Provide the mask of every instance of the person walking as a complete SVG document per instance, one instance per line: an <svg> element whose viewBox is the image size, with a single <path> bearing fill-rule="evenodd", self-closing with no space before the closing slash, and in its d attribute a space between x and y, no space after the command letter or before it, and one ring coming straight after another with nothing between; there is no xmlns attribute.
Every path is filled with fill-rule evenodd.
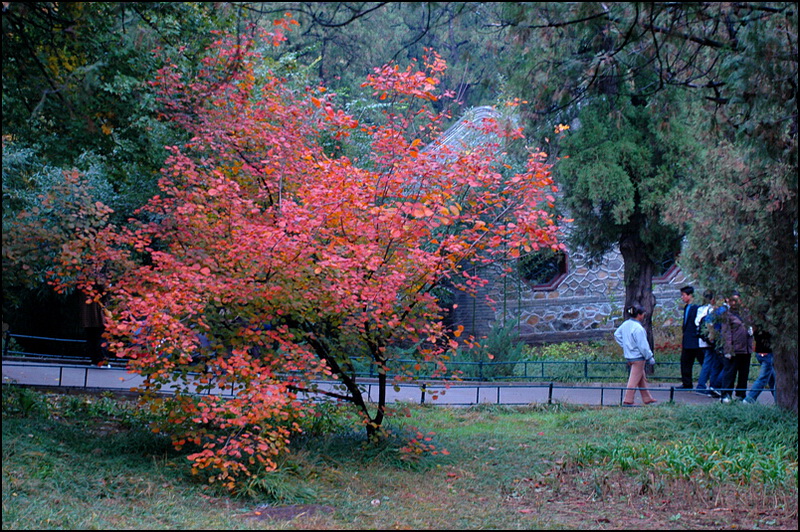
<svg viewBox="0 0 800 532"><path fill-rule="evenodd" d="M760 328L756 328L754 335L754 346L757 359L760 365L760 369L759 374L751 389L743 401L743 403L750 404L756 403L758 398L762 391L769 390L775 397L775 378L773 362L773 355L771 345L771 335L766 331Z"/></svg>
<svg viewBox="0 0 800 532"><path fill-rule="evenodd" d="M724 366L724 344L721 331L723 318L729 307L727 298L724 298L721 305L714 309L711 316L710 324L711 326L708 331L710 341L708 342L712 347L712 353L714 357L715 363L719 368L716 374L711 375L708 389L712 398L720 399L724 396L722 390L728 385L725 381Z"/></svg>
<svg viewBox="0 0 800 532"><path fill-rule="evenodd" d="M716 298L712 290L706 290L703 295L705 304L697 309L695 324L698 331L698 346L704 350L703 362L695 390L697 394L708 396L718 395L714 390L714 384L718 382L719 375L723 368L722 357L717 354L714 338L714 315Z"/></svg>
<svg viewBox="0 0 800 532"><path fill-rule="evenodd" d="M723 315L721 332L724 357L723 378L724 385L722 402L730 403L735 389L735 396L739 399L744 399L746 395L751 355L753 351L753 334L752 321L749 313L742 305L740 295L735 291L728 300L729 309Z"/></svg>
<svg viewBox="0 0 800 532"><path fill-rule="evenodd" d="M680 360L681 384L677 389L688 390L693 390L692 379L693 368L696 360L701 367L704 361L705 350L699 346L699 338L697 326L695 323L697 314L698 306L693 303L694 297L694 288L691 286L685 286L680 289L681 295L681 299L685 305L683 311L682 340L682 348Z"/></svg>
<svg viewBox="0 0 800 532"><path fill-rule="evenodd" d="M643 404L653 404L657 402L652 396L647 388L646 364L654 366L656 362L648 341L646 332L642 324L646 314L645 310L639 305L634 305L625 311L628 319L616 329L614 336L616 341L623 349L624 357L630 369L629 377L623 402L623 406L634 406L635 390L639 389Z"/></svg>

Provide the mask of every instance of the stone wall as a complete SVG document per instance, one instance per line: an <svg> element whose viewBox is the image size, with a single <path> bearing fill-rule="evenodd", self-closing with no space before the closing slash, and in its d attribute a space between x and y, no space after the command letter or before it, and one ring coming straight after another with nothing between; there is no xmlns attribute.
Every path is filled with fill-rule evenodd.
<svg viewBox="0 0 800 532"><path fill-rule="evenodd" d="M582 254L575 252L569 254L567 272L553 287L533 287L514 275L502 276L499 266L484 270L481 274L492 281L475 296L459 293L455 295L456 307L451 316L452 323L465 327L465 333L480 336L487 334L492 327L519 320L520 338L529 344L597 339L611 333L621 322L625 296L623 280L623 263L621 255L616 251L608 254L600 264L590 265ZM678 267L673 267L662 277L654 281L654 294L656 298L656 316L658 321L680 323L680 288L689 282ZM494 303L487 302L487 295Z"/></svg>

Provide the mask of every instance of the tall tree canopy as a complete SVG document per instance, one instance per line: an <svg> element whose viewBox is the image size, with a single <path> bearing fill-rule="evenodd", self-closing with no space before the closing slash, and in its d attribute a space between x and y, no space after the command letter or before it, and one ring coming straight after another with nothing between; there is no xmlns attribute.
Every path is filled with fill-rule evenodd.
<svg viewBox="0 0 800 532"><path fill-rule="evenodd" d="M111 220L123 221L157 192L158 173L168 154L163 146L177 142L186 134L170 123L158 120L155 90L148 84L161 64L154 50L168 51L188 72L197 67L196 61L211 39L211 29L236 28L246 14L227 3L143 2L5 2L2 7L3 235L5 239L21 210L40 213L42 227L61 227L52 234L68 229L70 215L61 209L67 202L41 203L40 196L63 194L64 174L77 168L91 184L84 193L114 209ZM45 290L44 275L53 257L44 245L34 254L42 260L24 275L4 259L3 290L3 321L17 333L73 338L81 333L72 296L57 297Z"/></svg>
<svg viewBox="0 0 800 532"><path fill-rule="evenodd" d="M435 49L449 65L448 71L441 74L441 88L454 92L454 98L433 103L437 110L457 109L459 105L477 106L495 103L503 92L504 81L495 68L496 55L505 42L496 39L496 30L482 26L488 11L496 8L490 3L440 2L262 2L249 4L247 8L251 16L276 17L288 11L300 24L299 30L288 37L287 49L304 63L313 65L320 80L326 87L351 99L358 95L353 89L374 65L420 57L426 49Z"/></svg>
<svg viewBox="0 0 800 532"><path fill-rule="evenodd" d="M110 183L129 201L143 202L147 193L154 190L157 172L166 156L163 147L172 135L154 116L154 94L147 85L158 66L151 52L156 48L181 50L187 63L192 63L196 54L208 43L207 34L213 28L226 28L235 22L235 11L220 4L173 2L9 2L2 5L3 102L2 125L4 137L25 145L34 145L50 165L71 167L82 153L90 152L103 159Z"/></svg>

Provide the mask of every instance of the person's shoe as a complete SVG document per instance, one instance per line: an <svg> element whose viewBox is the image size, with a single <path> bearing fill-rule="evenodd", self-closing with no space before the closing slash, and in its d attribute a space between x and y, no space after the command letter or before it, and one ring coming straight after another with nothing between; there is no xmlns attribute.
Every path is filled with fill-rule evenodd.
<svg viewBox="0 0 800 532"><path fill-rule="evenodd" d="M659 402L656 400L652 400L647 402L643 403L646 405L658 404L657 403Z"/></svg>
<svg viewBox="0 0 800 532"><path fill-rule="evenodd" d="M624 407L635 407L637 406L633 403L627 403L623 402L622 405Z"/></svg>
<svg viewBox="0 0 800 532"><path fill-rule="evenodd" d="M755 404L756 402L757 401L747 398L746 398L742 400L743 405L744 404Z"/></svg>
<svg viewBox="0 0 800 532"><path fill-rule="evenodd" d="M725 404L729 404L731 403L731 399L729 396L725 396L720 399L721 404L722 403Z"/></svg>
<svg viewBox="0 0 800 532"><path fill-rule="evenodd" d="M703 396L710 396L710 392L706 390L699 389L695 389L694 392L695 394Z"/></svg>
<svg viewBox="0 0 800 532"><path fill-rule="evenodd" d="M709 387L709 394L711 397L716 398L718 399L722 397L722 393L721 395L718 391L711 387Z"/></svg>

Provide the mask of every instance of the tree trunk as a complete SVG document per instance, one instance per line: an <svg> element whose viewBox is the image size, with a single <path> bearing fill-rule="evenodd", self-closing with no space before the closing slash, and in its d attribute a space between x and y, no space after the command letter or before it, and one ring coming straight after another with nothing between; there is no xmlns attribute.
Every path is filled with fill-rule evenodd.
<svg viewBox="0 0 800 532"><path fill-rule="evenodd" d="M798 414L798 308L797 285L798 274L797 235L797 195L787 202L784 209L774 212L771 219L772 233L768 243L770 251L769 268L766 272L770 279L761 283L770 287L769 296L768 324L772 337L776 386L775 402L781 408Z"/></svg>
<svg viewBox="0 0 800 532"><path fill-rule="evenodd" d="M775 401L780 408L791 411L796 415L798 414L798 368L797 345L792 349L787 349L784 342L778 342L774 348L774 363L776 384Z"/></svg>
<svg viewBox="0 0 800 532"><path fill-rule="evenodd" d="M769 324L772 335L772 345L774 357L775 385L775 403L782 409L798 414L798 351L797 346L798 334L796 290L792 292L788 290L782 293L778 291L772 301L773 310L778 308L779 312L774 312ZM785 286L789 286L790 280L784 278Z"/></svg>
<svg viewBox="0 0 800 532"><path fill-rule="evenodd" d="M643 323L650 345L654 350L654 340L652 326L652 317L656 302L652 289L652 282L655 266L647 253L644 245L639 237L638 231L632 231L621 238L619 245L624 262L625 310L636 304L642 306L646 312L646 317Z"/></svg>

